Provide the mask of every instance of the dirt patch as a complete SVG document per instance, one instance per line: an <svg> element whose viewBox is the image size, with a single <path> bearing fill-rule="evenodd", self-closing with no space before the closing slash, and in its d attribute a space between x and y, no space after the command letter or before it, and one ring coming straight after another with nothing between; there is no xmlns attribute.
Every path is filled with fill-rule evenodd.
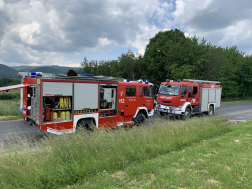
<svg viewBox="0 0 252 189"><path fill-rule="evenodd" d="M220 182L213 179L208 179L206 182L209 184L218 184L216 185L220 184Z"/></svg>
<svg viewBox="0 0 252 189"><path fill-rule="evenodd" d="M237 143L240 143L240 140L233 140Z"/></svg>
<svg viewBox="0 0 252 189"><path fill-rule="evenodd" d="M181 161L185 161L185 158L184 157L179 160Z"/></svg>
<svg viewBox="0 0 252 189"><path fill-rule="evenodd" d="M116 173L111 175L111 177L119 179L125 179L126 177L125 173L121 171L117 172Z"/></svg>
<svg viewBox="0 0 252 189"><path fill-rule="evenodd" d="M231 168L229 166L225 166L225 169L229 171L231 171Z"/></svg>
<svg viewBox="0 0 252 189"><path fill-rule="evenodd" d="M235 125L240 123L247 122L247 120L229 120L228 123L230 125Z"/></svg>

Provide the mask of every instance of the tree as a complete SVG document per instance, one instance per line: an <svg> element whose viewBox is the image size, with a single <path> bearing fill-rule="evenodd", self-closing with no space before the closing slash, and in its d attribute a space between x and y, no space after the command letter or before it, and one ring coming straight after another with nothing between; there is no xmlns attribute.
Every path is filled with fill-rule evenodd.
<svg viewBox="0 0 252 189"><path fill-rule="evenodd" d="M159 83L163 81L167 78L172 79L176 79L181 78L185 76L189 76L191 71L195 67L187 62L190 62L189 55L190 54L189 47L194 45L191 39L185 37L184 33L178 29L163 32L159 32L154 38L150 39L150 41L146 48L145 54L144 56L145 62L147 69L147 76L155 83Z"/></svg>
<svg viewBox="0 0 252 189"><path fill-rule="evenodd" d="M119 67L119 72L121 76L121 77L126 78L131 80L135 80L136 79L135 75L136 77L135 69L136 71L136 58L134 52L133 54L130 50L126 53L122 53L122 55L118 57Z"/></svg>

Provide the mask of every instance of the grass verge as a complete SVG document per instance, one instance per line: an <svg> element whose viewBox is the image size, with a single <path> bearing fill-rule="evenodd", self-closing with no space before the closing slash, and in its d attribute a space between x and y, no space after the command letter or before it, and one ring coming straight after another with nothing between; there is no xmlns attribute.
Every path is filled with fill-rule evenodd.
<svg viewBox="0 0 252 189"><path fill-rule="evenodd" d="M193 119L185 121L172 121L168 122L162 119L155 121L155 123L147 125L143 127L135 127L132 129L102 130L96 131L90 134L80 130L78 133L59 136L50 135L31 146L30 139L25 140L21 140L16 144L14 144L6 150L1 150L0 167L0 188L52 188L70 185L95 177L105 173L110 174L120 170L126 170L128 167L140 165L149 160L189 146L200 141L215 137L221 135L230 131L230 127L226 125L226 120L212 120L205 118L200 119Z"/></svg>
<svg viewBox="0 0 252 189"><path fill-rule="evenodd" d="M22 119L22 117L20 113L19 112L20 103L20 99L13 99L11 100L0 100L0 121L14 120L21 119Z"/></svg>
<svg viewBox="0 0 252 189"><path fill-rule="evenodd" d="M182 149L141 162L135 165L131 165L122 170L114 172L109 172L105 171L95 176L88 178L84 178L83 183L67 188L219 188L228 188L232 189L241 188L246 188L250 189L252 185L252 125L252 121L231 126L230 125L231 132L227 133L222 136L208 140L203 140Z"/></svg>
<svg viewBox="0 0 252 189"><path fill-rule="evenodd" d="M236 103L244 102L248 102L252 101L252 97L244 97L246 98L240 97L236 97L232 98L222 98L221 100L221 104Z"/></svg>

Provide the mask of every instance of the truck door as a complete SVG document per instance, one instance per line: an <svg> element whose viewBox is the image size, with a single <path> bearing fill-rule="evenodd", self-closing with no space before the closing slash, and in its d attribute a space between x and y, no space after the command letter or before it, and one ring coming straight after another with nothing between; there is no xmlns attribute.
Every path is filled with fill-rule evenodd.
<svg viewBox="0 0 252 189"><path fill-rule="evenodd" d="M40 110L39 112L40 106L40 89L39 85L34 84L31 88L32 92L31 97L31 103L30 116L28 116L29 118L33 120L38 124L39 124L40 120Z"/></svg>
<svg viewBox="0 0 252 189"><path fill-rule="evenodd" d="M127 116L135 115L138 105L136 99L136 86L126 86L126 91L125 108L124 115Z"/></svg>
<svg viewBox="0 0 252 189"><path fill-rule="evenodd" d="M25 118L27 117L27 105L28 107L27 102L27 88L33 85L34 84L20 84L16 85L8 86L4 87L0 87L0 92L3 91L7 91L15 89L24 88L23 91L24 92L20 94L24 94L23 95L21 99L22 100L24 101L20 104L22 104L22 107L21 107L23 111L22 113L22 117Z"/></svg>
<svg viewBox="0 0 252 189"><path fill-rule="evenodd" d="M188 102L188 89L187 85L183 85L182 87L181 96L180 102L180 106L182 106L186 103L184 102Z"/></svg>
<svg viewBox="0 0 252 189"><path fill-rule="evenodd" d="M193 105L197 105L198 103L198 96L194 93L192 92L195 92L195 88L197 91L197 87L193 86L194 85L189 85L188 88L188 102L190 102L192 106Z"/></svg>
<svg viewBox="0 0 252 189"><path fill-rule="evenodd" d="M190 102L192 106L193 110L193 112L199 112L199 94L198 92L199 88L197 84L193 84L189 86L188 87L188 102Z"/></svg>
<svg viewBox="0 0 252 189"><path fill-rule="evenodd" d="M121 122L122 125L124 121L125 106L126 92L126 87L124 86L119 85L118 88L118 122Z"/></svg>
<svg viewBox="0 0 252 189"><path fill-rule="evenodd" d="M22 114L22 118L26 118L28 114L27 107L28 107L27 100L27 88L29 87L25 87L24 89L23 87L23 100L22 105L23 103L22 110L23 110Z"/></svg>
<svg viewBox="0 0 252 189"><path fill-rule="evenodd" d="M139 107L143 106L143 87L142 86L138 86L138 94L137 103Z"/></svg>
<svg viewBox="0 0 252 189"><path fill-rule="evenodd" d="M143 106L147 107L148 110L153 109L153 98L151 92L151 87L147 86L145 87L144 85L143 90L143 97L144 95L143 102Z"/></svg>

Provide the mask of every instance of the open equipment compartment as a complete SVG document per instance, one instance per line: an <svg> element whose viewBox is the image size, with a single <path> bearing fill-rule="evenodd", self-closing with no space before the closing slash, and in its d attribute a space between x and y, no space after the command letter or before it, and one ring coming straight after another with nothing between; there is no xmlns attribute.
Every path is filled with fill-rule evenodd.
<svg viewBox="0 0 252 189"><path fill-rule="evenodd" d="M61 82L43 82L43 92L42 90L43 98L43 123L59 122L68 121L72 121L73 117L72 104L73 87L73 83Z"/></svg>
<svg viewBox="0 0 252 189"><path fill-rule="evenodd" d="M99 117L116 116L117 116L117 85L112 85L100 84L99 93L100 93L99 100L100 98L99 107Z"/></svg>

